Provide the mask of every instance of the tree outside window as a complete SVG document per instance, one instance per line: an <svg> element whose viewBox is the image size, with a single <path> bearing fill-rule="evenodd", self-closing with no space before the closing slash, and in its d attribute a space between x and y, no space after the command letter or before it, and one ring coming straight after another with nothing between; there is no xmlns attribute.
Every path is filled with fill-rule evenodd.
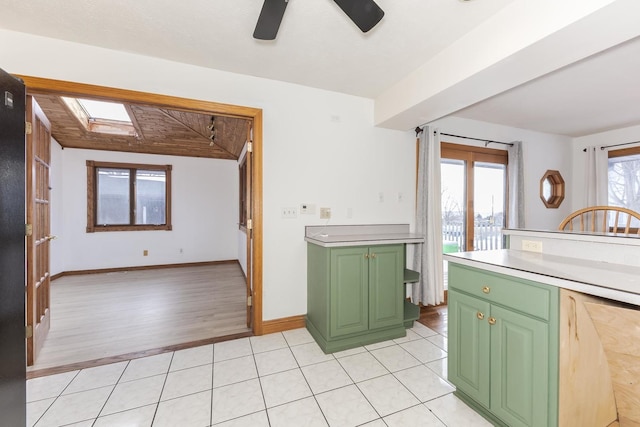
<svg viewBox="0 0 640 427"><path fill-rule="evenodd" d="M620 150L613 150L609 152L608 173L608 201L610 205L624 207L640 213L640 146L628 149ZM637 228L640 224L638 220L632 219L631 225ZM620 218L620 221L626 221L626 218Z"/></svg>

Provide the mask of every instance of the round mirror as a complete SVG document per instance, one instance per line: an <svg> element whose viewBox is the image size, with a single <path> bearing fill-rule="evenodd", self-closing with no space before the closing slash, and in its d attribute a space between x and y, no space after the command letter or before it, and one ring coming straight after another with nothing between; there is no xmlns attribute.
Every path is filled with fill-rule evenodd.
<svg viewBox="0 0 640 427"><path fill-rule="evenodd" d="M564 181L558 170L547 170L540 182L540 197L547 208L558 208L563 200L564 198Z"/></svg>

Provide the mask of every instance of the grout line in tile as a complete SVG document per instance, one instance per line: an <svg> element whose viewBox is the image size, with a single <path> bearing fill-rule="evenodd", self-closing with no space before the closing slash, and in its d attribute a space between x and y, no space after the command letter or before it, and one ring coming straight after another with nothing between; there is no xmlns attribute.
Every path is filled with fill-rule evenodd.
<svg viewBox="0 0 640 427"><path fill-rule="evenodd" d="M378 411L364 394L360 388L359 384L365 381L373 380L382 376L390 374L401 383L404 388L413 396L417 398L414 393L413 393L396 377L395 373L390 371L373 353L373 350L377 350L378 348L371 350L363 346L363 351L349 356L355 356L359 354L368 353L372 356L375 361L381 364L386 372L385 374L380 375L358 382L357 383L340 362L342 358L337 357L333 354L333 360L337 361L352 382L352 384L330 390L320 393L314 393L306 377L302 371L302 367L292 350L293 347L297 347L311 343L303 343L292 345L288 342L284 336L283 337L287 347L292 353L297 367L281 372L286 372L294 369L298 369L303 375L305 382L311 391L311 395L319 408L328 425L328 421L324 412L320 406L316 396L354 385L356 385L357 388L374 410L382 422L386 425L383 418ZM249 339L250 350L251 348L251 354L256 371L264 406L264 410L267 417L267 421L271 424L262 385L262 378L276 374L276 373L266 375L262 375L258 372L257 365L253 343ZM121 381L126 370L129 366L131 361L129 360L128 362L110 393L107 399L101 409L97 417L93 420L93 424L98 421L96 420L101 416L105 406L111 397L117 385L122 383L126 383L131 381ZM44 412L42 416L36 420L36 423L44 416L54 403L77 377L82 370L78 370L78 371L61 392L57 395L49 406ZM165 387L172 362L174 358L175 352L173 352L167 370L164 374L165 376L163 385L160 394L161 397ZM212 353L213 351L211 366L212 364L211 383L211 391L213 392L214 386L213 388L214 367L217 361L215 358L215 352L212 347ZM431 335L428 337L421 337L415 340L422 339L436 345L427 338L439 335L441 335L446 338L443 334L437 333L435 335ZM274 408L305 399L309 396L274 406ZM210 425L213 426L213 401L211 400L210 404L211 406ZM155 421L159 405L160 400L155 403L156 406L152 420ZM442 360L448 356L447 354L445 357L426 362L416 366L422 365L430 369L427 365L427 363L431 363L437 360ZM421 403L419 404L426 406L425 403L442 397L442 395ZM311 366L326 362L327 361L319 361L305 366ZM438 373L432 370L438 377L448 382L447 378L443 378ZM414 366L399 370L396 372L401 372L416 367ZM277 348L266 352L261 352L256 354L262 354L278 350ZM224 360L231 360L247 356L239 356L229 359ZM257 411L250 414L241 415L242 417L256 413L262 411ZM389 346L395 345L401 347L400 343L394 343ZM180 396L169 400L173 400L185 396ZM428 407L427 409L431 412L442 422ZM175 371L176 372L190 368L185 368ZM402 411L397 411L392 414L394 414ZM203 366L207 364L197 365L199 366ZM408 407L402 410L410 409ZM380 348L386 348L385 346ZM130 409L136 409L135 407ZM235 418L241 418L240 416ZM192 368L197 366L193 366Z"/></svg>
<svg viewBox="0 0 640 427"><path fill-rule="evenodd" d="M156 402L156 405L151 424L152 426L155 421L159 407L159 404L162 397L162 395L164 391L170 370L171 365L175 356L175 350L171 355L171 359L168 364L167 371L164 375L165 375L165 378L158 398L158 402Z"/></svg>

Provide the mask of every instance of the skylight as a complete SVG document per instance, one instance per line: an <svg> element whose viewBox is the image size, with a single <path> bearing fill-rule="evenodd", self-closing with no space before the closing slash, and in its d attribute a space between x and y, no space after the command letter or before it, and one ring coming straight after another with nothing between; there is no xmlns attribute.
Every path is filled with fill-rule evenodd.
<svg viewBox="0 0 640 427"><path fill-rule="evenodd" d="M62 97L62 99L71 112L79 121L85 129L90 132L117 135L136 136L137 134L131 119L125 106L121 103L101 101L77 98Z"/></svg>
<svg viewBox="0 0 640 427"><path fill-rule="evenodd" d="M89 119L100 120L98 119L126 122L131 123L131 120L123 104L119 103L82 99L77 99L78 103L82 106L87 113Z"/></svg>

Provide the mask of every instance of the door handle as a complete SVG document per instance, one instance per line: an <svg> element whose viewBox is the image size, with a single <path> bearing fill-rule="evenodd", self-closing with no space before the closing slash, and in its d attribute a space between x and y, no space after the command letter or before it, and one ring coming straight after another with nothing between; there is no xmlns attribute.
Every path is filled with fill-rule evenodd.
<svg viewBox="0 0 640 427"><path fill-rule="evenodd" d="M479 320L483 320L485 316L482 312L477 312L477 317Z"/></svg>
<svg viewBox="0 0 640 427"><path fill-rule="evenodd" d="M48 240L48 241L57 239L58 236L56 235L49 235L45 236L45 239Z"/></svg>

